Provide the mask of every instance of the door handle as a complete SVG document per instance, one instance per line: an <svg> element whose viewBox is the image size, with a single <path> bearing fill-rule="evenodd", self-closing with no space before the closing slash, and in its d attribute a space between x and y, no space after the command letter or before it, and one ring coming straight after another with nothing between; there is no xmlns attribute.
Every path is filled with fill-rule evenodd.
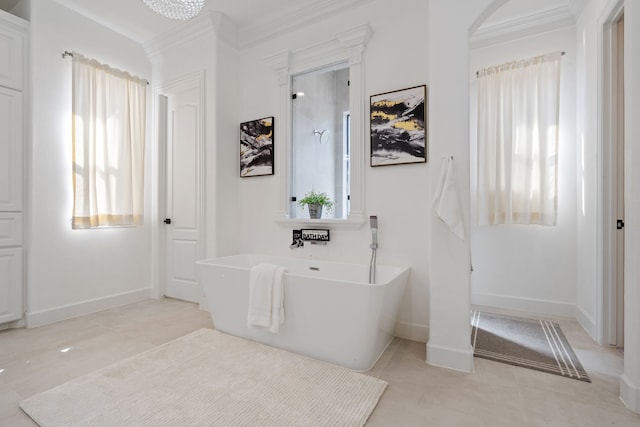
<svg viewBox="0 0 640 427"><path fill-rule="evenodd" d="M170 218L165 218L163 222L168 225L172 223L170 222L172 222Z"/></svg>

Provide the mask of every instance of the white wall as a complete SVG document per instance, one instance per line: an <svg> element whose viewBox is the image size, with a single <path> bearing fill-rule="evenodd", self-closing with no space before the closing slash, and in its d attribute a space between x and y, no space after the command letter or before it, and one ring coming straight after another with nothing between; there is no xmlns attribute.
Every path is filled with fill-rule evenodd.
<svg viewBox="0 0 640 427"><path fill-rule="evenodd" d="M576 169L577 143L575 135L576 98L575 73L575 27L570 27L472 50L470 58L471 98L471 139L470 143L471 173L471 246L474 271L471 276L471 302L475 304L536 313L574 317L575 313L576 281ZM567 52L561 60L559 155L558 160L558 214L557 225L553 227L513 225L479 226L477 218L477 114L477 81L475 72L480 69L510 61L531 57L557 51Z"/></svg>
<svg viewBox="0 0 640 427"><path fill-rule="evenodd" d="M241 122L276 114L275 122L276 130L275 151L284 150L282 135L278 128L286 123L283 117L278 117L279 88L276 73L262 58L289 49L293 51L335 38L336 34L367 22L374 32L365 54L366 67L365 96L428 83L427 45L428 3L420 0L404 0L391 5L379 0L345 11L341 14L245 49L241 55ZM365 143L365 161L366 215L377 215L379 224L378 264L411 265L412 272L399 317L398 335L425 341L427 336L428 247L431 192L429 188L429 169L438 161L429 157L427 164L404 165L369 168L369 140L368 119L364 119L366 124L365 141L351 143ZM238 182L242 236L241 251L259 252L298 257L310 257L368 264L370 255L370 232L367 225L355 230L332 230L330 243L325 247L307 245L293 251L289 249L292 228L280 225L273 220L278 209L279 175L286 171L276 169L275 176L239 178L237 173L226 178Z"/></svg>
<svg viewBox="0 0 640 427"><path fill-rule="evenodd" d="M32 78L31 98L32 139L29 163L29 215L27 261L27 321L31 326L148 297L150 288L151 244L149 220L150 198L149 179L145 188L145 225L140 227L91 230L72 230L70 221L72 206L71 139L71 58L63 59L60 55L66 50L76 50L85 55L145 78L150 78L151 67L141 46L91 21L51 0L39 0L31 5L31 60Z"/></svg>
<svg viewBox="0 0 640 427"><path fill-rule="evenodd" d="M240 64L238 50L221 39L217 45L217 52L216 71L218 78L216 82L216 91L214 96L216 103L215 109L216 113L215 130L216 140L215 145L216 149L215 162L211 171L216 174L215 187L209 187L208 192L209 197L214 190L217 196L208 202L209 207L214 204L216 222L212 225L213 229L208 232L208 241L215 240L215 246L207 249L207 256L221 256L239 253L241 245L241 219L239 215L239 184L238 179L240 173L239 156L239 127L241 110L240 105L241 99L239 95Z"/></svg>
<svg viewBox="0 0 640 427"><path fill-rule="evenodd" d="M577 318L587 331L596 339L600 296L598 294L598 276L602 273L600 269L601 261L598 257L598 181L598 141L600 130L598 116L598 80L600 75L598 58L602 32L600 16L608 0L593 0L586 5L576 24L576 32L577 52L576 56L577 72L576 78L577 92L577 115L576 120L577 126L578 154L576 158L577 170L577 290L576 298Z"/></svg>
<svg viewBox="0 0 640 427"><path fill-rule="evenodd" d="M432 89L430 97L430 138L434 141L431 149L432 157L437 162L447 156L453 156L460 192L462 214L465 230L469 230L469 126L469 36L487 7L504 0L483 1L471 0L452 2L448 0L431 0L429 14L429 70ZM429 304L430 310L429 325L430 335L427 347L427 363L469 372L473 370L473 351L470 344L470 247L468 237L463 241L454 236L438 217L430 215L430 275ZM435 193L439 167L431 168L430 186Z"/></svg>

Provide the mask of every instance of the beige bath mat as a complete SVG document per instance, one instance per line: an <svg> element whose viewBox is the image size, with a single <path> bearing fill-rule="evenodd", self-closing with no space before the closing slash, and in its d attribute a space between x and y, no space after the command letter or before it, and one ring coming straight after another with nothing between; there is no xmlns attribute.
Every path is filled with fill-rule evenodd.
<svg viewBox="0 0 640 427"><path fill-rule="evenodd" d="M312 359L208 329L202 329L24 400L20 406L34 420L42 426L250 426L363 426L387 386L385 381Z"/></svg>

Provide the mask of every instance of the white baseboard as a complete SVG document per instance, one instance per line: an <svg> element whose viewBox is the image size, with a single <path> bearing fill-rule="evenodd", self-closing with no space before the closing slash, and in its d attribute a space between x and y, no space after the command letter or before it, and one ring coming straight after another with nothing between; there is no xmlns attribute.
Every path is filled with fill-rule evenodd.
<svg viewBox="0 0 640 427"><path fill-rule="evenodd" d="M442 367L467 373L474 373L473 354L473 350L470 344L468 350L462 350L445 347L430 343L427 343L427 363L431 365Z"/></svg>
<svg viewBox="0 0 640 427"><path fill-rule="evenodd" d="M408 340L415 341L425 343L427 342L429 333L428 331L428 327L425 325L416 324L408 322L397 322L394 336Z"/></svg>
<svg viewBox="0 0 640 427"><path fill-rule="evenodd" d="M640 385L636 385L632 384L626 376L622 375L620 378L620 398L627 408L633 412L640 413Z"/></svg>
<svg viewBox="0 0 640 427"><path fill-rule="evenodd" d="M141 301L146 299L150 299L152 294L152 287L132 291L100 298L94 299L34 312L27 312L25 315L26 326L30 328L52 323L59 321L84 315L107 309Z"/></svg>
<svg viewBox="0 0 640 427"><path fill-rule="evenodd" d="M548 300L544 300L529 298L516 297L496 294L471 293L471 304L480 306L497 308L544 315L575 318L576 314L576 308L575 304Z"/></svg>
<svg viewBox="0 0 640 427"><path fill-rule="evenodd" d="M0 330L4 330L17 328L21 328L25 327L25 323L24 319L21 319L14 321L0 324Z"/></svg>
<svg viewBox="0 0 640 427"><path fill-rule="evenodd" d="M598 337L597 337L595 320L584 311L580 306L576 306L576 319L580 325L581 325L594 341L598 342Z"/></svg>

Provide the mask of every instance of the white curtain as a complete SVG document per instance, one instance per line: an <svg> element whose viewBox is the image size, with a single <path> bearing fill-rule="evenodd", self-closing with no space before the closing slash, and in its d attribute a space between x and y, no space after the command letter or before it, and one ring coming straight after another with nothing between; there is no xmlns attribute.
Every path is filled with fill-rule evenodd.
<svg viewBox="0 0 640 427"><path fill-rule="evenodd" d="M73 124L73 176L74 198L72 228L92 228L110 226L128 226L142 223L144 204L144 166L146 107L146 81L86 58L74 51L73 56L73 98L72 102Z"/></svg>
<svg viewBox="0 0 640 427"><path fill-rule="evenodd" d="M560 65L561 52L508 63L478 71L478 219L480 225L499 224L535 224L551 226L556 224L557 214L557 180Z"/></svg>

